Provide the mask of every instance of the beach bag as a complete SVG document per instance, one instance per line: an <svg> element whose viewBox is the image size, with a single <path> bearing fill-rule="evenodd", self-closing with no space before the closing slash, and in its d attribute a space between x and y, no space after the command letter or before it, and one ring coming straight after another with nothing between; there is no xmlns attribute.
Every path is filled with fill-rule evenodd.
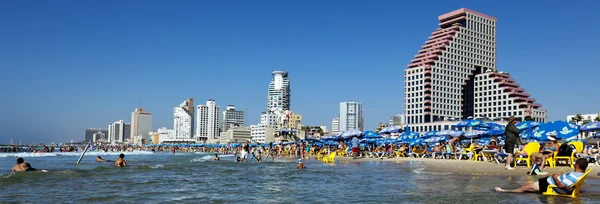
<svg viewBox="0 0 600 204"><path fill-rule="evenodd" d="M563 143L559 148L559 150L557 154L557 156L571 156L573 151L573 150L569 144L567 143Z"/></svg>

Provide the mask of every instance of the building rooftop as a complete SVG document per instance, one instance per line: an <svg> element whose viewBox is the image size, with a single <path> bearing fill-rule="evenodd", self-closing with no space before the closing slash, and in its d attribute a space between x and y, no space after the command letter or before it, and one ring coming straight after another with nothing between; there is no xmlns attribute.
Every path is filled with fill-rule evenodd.
<svg viewBox="0 0 600 204"><path fill-rule="evenodd" d="M461 8L456 10L439 16L438 19L438 20L442 21L442 20L450 18L467 13L473 14L487 18L497 21L497 18L475 11L465 8Z"/></svg>

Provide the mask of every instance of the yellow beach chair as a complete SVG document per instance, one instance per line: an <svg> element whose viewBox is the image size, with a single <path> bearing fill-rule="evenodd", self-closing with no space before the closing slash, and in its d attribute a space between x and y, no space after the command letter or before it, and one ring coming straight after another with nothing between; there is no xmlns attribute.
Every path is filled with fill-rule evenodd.
<svg viewBox="0 0 600 204"><path fill-rule="evenodd" d="M336 154L336 152L331 152L330 154L322 159L322 162L329 163L334 163L335 158Z"/></svg>
<svg viewBox="0 0 600 204"><path fill-rule="evenodd" d="M570 156L556 156L557 153L555 153L553 159L548 163L551 163L551 167L555 167L557 163L558 160L565 160L569 161L570 167L573 168L574 168L574 164L577 159L575 156L576 153L580 153L583 152L584 145L583 144L581 141L575 141L567 143L574 146L576 150L574 150Z"/></svg>
<svg viewBox="0 0 600 204"><path fill-rule="evenodd" d="M570 195L564 194L559 194L555 192L554 193L554 188L558 188L558 186L554 185L549 185L546 191L546 192L543 193L543 195L554 196L558 196L574 198L578 198L578 197L580 193L581 186L582 186L587 176L591 171L592 170L591 168L586 171L586 172L576 183L569 187L574 187L574 189Z"/></svg>
<svg viewBox="0 0 600 204"><path fill-rule="evenodd" d="M540 144L536 142L531 142L527 144L526 145L524 150L527 154L526 157L517 157L520 155L516 154L515 156L514 163L515 167L517 165L517 161L525 161L527 165L528 169L529 167L530 169L531 165L530 159L532 154L536 152L539 152L540 146Z"/></svg>

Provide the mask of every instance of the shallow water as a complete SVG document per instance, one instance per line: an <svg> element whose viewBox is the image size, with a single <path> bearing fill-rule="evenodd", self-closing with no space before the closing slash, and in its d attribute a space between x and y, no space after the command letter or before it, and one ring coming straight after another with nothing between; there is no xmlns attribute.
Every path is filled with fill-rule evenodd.
<svg viewBox="0 0 600 204"><path fill-rule="evenodd" d="M191 153L180 153L173 155L166 153L137 152L125 153L129 168L114 168L112 163L98 163L94 161L96 155L102 155L104 159L114 160L119 153L102 153L92 152L84 158L80 165L75 164L80 153L36 154L25 153L17 154L0 154L0 203L11 202L55 203L122 203L126 202L141 203L189 203L193 202L216 203L234 203L241 202L264 203L346 203L350 202L369 203L517 203L597 203L600 199L600 180L593 178L587 178L581 198L577 199L550 197L534 194L502 194L494 192L494 185L506 188L518 187L521 183L535 179L528 176L509 177L505 176L471 176L446 173L428 173L416 162L345 162L333 164L324 164L315 160L306 161L307 170L297 170L295 161L281 159L260 163L236 163L231 155L224 155L220 162L211 161L211 155ZM49 170L49 172L27 172L11 174L10 170L19 155L36 168Z"/></svg>

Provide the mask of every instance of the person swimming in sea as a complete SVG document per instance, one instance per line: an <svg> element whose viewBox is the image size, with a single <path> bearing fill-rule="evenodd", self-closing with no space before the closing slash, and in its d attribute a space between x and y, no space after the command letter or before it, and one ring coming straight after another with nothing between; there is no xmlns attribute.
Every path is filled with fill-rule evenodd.
<svg viewBox="0 0 600 204"><path fill-rule="evenodd" d="M124 154L120 154L118 159L115 162L115 166L120 167L125 167L127 166L127 162L124 159L125 155Z"/></svg>
<svg viewBox="0 0 600 204"><path fill-rule="evenodd" d="M303 163L302 160L302 158L298 158L298 162L297 169L305 169L306 168Z"/></svg>
<svg viewBox="0 0 600 204"><path fill-rule="evenodd" d="M215 161L219 161L220 159L218 155L219 154L215 154L215 155L213 159Z"/></svg>
<svg viewBox="0 0 600 204"><path fill-rule="evenodd" d="M25 163L24 162L24 159L20 157L16 160L17 163L14 167L13 165L12 172L19 172L24 171L22 167L21 168L21 164Z"/></svg>
<svg viewBox="0 0 600 204"><path fill-rule="evenodd" d="M37 171L37 169L33 168L30 163L26 162L25 162L20 165L24 172L25 171Z"/></svg>
<svg viewBox="0 0 600 204"><path fill-rule="evenodd" d="M96 161L99 162L113 162L110 160L104 160L101 156L97 156Z"/></svg>
<svg viewBox="0 0 600 204"><path fill-rule="evenodd" d="M237 157L236 159L236 163L237 161L238 163L242 161L241 157Z"/></svg>

